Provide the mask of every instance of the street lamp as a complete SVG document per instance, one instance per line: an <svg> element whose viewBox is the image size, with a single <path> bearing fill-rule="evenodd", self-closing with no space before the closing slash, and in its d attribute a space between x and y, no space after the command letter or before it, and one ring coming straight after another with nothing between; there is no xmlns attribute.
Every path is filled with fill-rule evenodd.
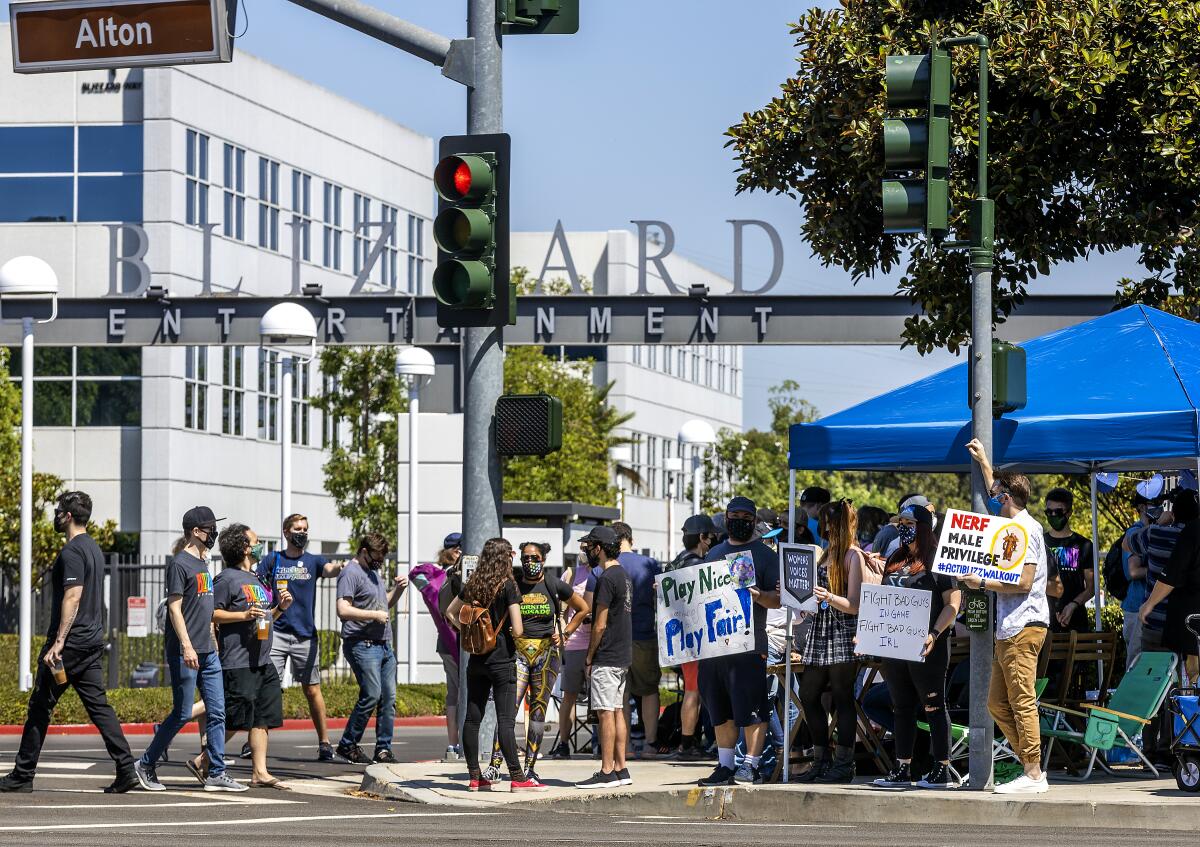
<svg viewBox="0 0 1200 847"><path fill-rule="evenodd" d="M617 485L618 510L621 520L625 520L625 490L624 481L626 474L632 470L633 451L629 444L621 444L611 448L609 454L614 466Z"/></svg>
<svg viewBox="0 0 1200 847"><path fill-rule="evenodd" d="M672 549L674 535L675 493L675 485L679 475L684 470L682 456L676 456L663 459L663 468L666 479L667 518L666 531L667 536L666 551L667 557L671 558L670 554Z"/></svg>
<svg viewBox="0 0 1200 847"><path fill-rule="evenodd" d="M48 319L36 320L31 316L22 316L22 387L19 561L19 637L18 678L19 690L27 691L33 686L30 662L32 627L32 531L33 513L32 480L34 372L34 324L52 322L57 314L58 281L54 270L42 259L32 256L20 256L7 261L0 269L0 311L5 301L51 299L51 312Z"/></svg>
<svg viewBox="0 0 1200 847"><path fill-rule="evenodd" d="M280 516L281 521L292 513L291 502L292 478L291 460L293 381L295 363L309 363L316 355L317 326L314 317L304 306L294 302L283 302L271 307L260 320L260 334L263 346L276 348L281 354L282 373L280 442L281 446Z"/></svg>
<svg viewBox="0 0 1200 847"><path fill-rule="evenodd" d="M700 514L701 508L701 493L704 477L703 465L705 449L716 442L716 434L713 428L708 422L698 419L693 419L684 423L679 430L679 441L684 445L690 445L698 448L693 460L693 514Z"/></svg>
<svg viewBox="0 0 1200 847"><path fill-rule="evenodd" d="M420 347L408 347L398 351L396 367L397 376L406 381L409 393L408 538L409 545L408 564L409 570L416 566L418 553L418 477L419 455L418 445L419 389L432 378L435 372L435 362L431 353ZM408 592L408 644L407 683L417 683L418 671L418 614L417 591L411 585ZM399 562L400 534L399 509L397 508L397 563ZM399 464L397 464L397 507L400 502L400 485ZM397 654L399 643L399 626L394 634ZM397 420L397 437L399 438L399 420ZM397 444L397 458L401 454Z"/></svg>

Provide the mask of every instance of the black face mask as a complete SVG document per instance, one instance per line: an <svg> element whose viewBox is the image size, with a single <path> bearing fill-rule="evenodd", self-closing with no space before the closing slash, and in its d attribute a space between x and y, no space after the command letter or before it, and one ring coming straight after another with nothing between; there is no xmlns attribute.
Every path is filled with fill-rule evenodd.
<svg viewBox="0 0 1200 847"><path fill-rule="evenodd" d="M307 532L297 532L290 535L290 540L293 545L302 550L306 549L309 539Z"/></svg>
<svg viewBox="0 0 1200 847"><path fill-rule="evenodd" d="M70 513L64 512L54 514L54 527L56 532L65 533L72 523L72 517Z"/></svg>
<svg viewBox="0 0 1200 847"><path fill-rule="evenodd" d="M742 542L749 541L753 535L755 524L754 519L738 518L727 518L726 525L730 539L737 542Z"/></svg>
<svg viewBox="0 0 1200 847"><path fill-rule="evenodd" d="M213 530L205 530L206 536L202 543L207 550L211 550L215 545L217 541L217 534L214 528Z"/></svg>

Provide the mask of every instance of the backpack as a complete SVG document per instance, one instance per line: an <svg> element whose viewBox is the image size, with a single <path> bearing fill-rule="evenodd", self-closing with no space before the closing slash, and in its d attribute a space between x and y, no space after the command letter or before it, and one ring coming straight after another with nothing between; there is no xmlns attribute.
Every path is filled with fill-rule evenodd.
<svg viewBox="0 0 1200 847"><path fill-rule="evenodd" d="M464 651L472 655L486 655L496 649L497 633L491 621L489 608L466 602L459 610L459 631L460 643Z"/></svg>
<svg viewBox="0 0 1200 847"><path fill-rule="evenodd" d="M1124 535L1114 542L1105 558L1102 572L1106 591L1112 596L1123 602L1126 598L1130 583L1123 566L1122 545Z"/></svg>

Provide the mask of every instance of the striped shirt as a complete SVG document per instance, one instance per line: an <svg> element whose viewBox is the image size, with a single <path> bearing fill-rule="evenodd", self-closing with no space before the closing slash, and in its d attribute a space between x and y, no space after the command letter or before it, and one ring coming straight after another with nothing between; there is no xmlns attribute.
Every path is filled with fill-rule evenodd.
<svg viewBox="0 0 1200 847"><path fill-rule="evenodd" d="M1146 584L1147 598L1152 592L1168 561L1183 527L1179 525L1164 526L1152 525L1131 536L1130 545L1134 552L1142 557L1147 569ZM1147 628L1162 632L1165 627L1168 602L1164 601L1155 606L1148 616L1145 624Z"/></svg>

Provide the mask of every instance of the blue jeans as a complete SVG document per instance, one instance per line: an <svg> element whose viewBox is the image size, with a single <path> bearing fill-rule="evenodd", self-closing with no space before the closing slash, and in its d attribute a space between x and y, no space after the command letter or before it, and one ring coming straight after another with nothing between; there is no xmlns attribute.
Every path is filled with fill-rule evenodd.
<svg viewBox="0 0 1200 847"><path fill-rule="evenodd" d="M164 719L140 760L145 767L154 767L179 731L190 721L197 685L206 709L206 750L209 760L209 774L215 776L225 772L224 750L225 746L225 708L222 669L218 654L214 651L198 654L199 670L186 667L179 651L167 650L166 657L171 677L173 700L172 712Z"/></svg>
<svg viewBox="0 0 1200 847"><path fill-rule="evenodd" d="M376 723L375 750L391 749L394 723L396 676L396 658L390 645L384 642L360 640L343 643L343 652L360 687L359 697L351 713L340 743L344 745L357 745L361 740L373 712L377 714Z"/></svg>

